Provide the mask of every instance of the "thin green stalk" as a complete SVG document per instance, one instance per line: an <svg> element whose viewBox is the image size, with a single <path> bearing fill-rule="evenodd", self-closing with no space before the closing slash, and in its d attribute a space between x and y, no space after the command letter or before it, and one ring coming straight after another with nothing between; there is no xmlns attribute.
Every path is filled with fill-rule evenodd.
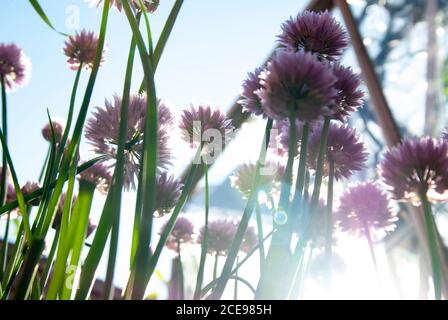
<svg viewBox="0 0 448 320"><path fill-rule="evenodd" d="M180 296L180 300L184 300L185 298L184 280L183 265L182 259L181 257L180 244L179 242L177 246L178 252L178 258L177 256L179 263L179 286Z"/></svg>
<svg viewBox="0 0 448 320"><path fill-rule="evenodd" d="M21 256L22 251L24 242L24 237L23 222L21 222L17 232L16 240L15 241L12 252L5 271L2 278L2 284L4 289L4 293L6 292L5 288L6 288L8 283L12 277L15 267L17 261Z"/></svg>
<svg viewBox="0 0 448 320"><path fill-rule="evenodd" d="M238 275L238 269L237 269L235 274L236 278L234 283L234 297L233 297L235 301L238 300L238 280L237 280L239 276ZM239 262L239 257L237 256L236 261L237 266Z"/></svg>
<svg viewBox="0 0 448 320"><path fill-rule="evenodd" d="M109 215L103 214L107 210L111 210L110 206L112 205L112 197L114 193L112 189L109 191L97 228L90 249L82 267L78 288L75 297L76 300L86 300L92 285L98 265L101 259L109 234L112 224L112 217ZM115 186L112 183L111 189Z"/></svg>
<svg viewBox="0 0 448 320"><path fill-rule="evenodd" d="M41 276L40 285L42 289L46 287L48 276L52 267L54 258L58 245L58 241L60 234L60 227L57 227L55 232L54 237L49 253L47 257L45 266Z"/></svg>
<svg viewBox="0 0 448 320"><path fill-rule="evenodd" d="M231 272L231 277L228 279L232 279L232 276L236 274L239 268L246 263L253 254L258 250L259 246L259 244L258 244L252 248L240 262L238 262ZM219 279L220 278L218 278L205 285L201 293L201 297L205 295L209 290L213 288ZM270 238L274 231L270 231L263 239L263 243L269 238Z"/></svg>
<svg viewBox="0 0 448 320"><path fill-rule="evenodd" d="M84 163L77 168L77 174L81 173L88 169L96 163L101 161L105 158L103 156L99 156ZM25 195L24 196L25 202L27 203L42 196L44 192L44 188L43 187L36 190L29 194ZM15 209L18 207L18 202L16 199L15 201L9 202L4 206L0 208L0 215ZM56 181L52 181L47 188L52 189L56 186ZM64 179L68 180L68 176Z"/></svg>
<svg viewBox="0 0 448 320"><path fill-rule="evenodd" d="M163 52L170 35L175 23L183 3L183 0L176 0L171 11L162 31L153 54L153 60L152 58L154 73L156 70ZM143 91L145 87L145 80L143 80L140 88L139 93Z"/></svg>
<svg viewBox="0 0 448 320"><path fill-rule="evenodd" d="M218 261L219 257L217 251L215 254L213 273L213 280L216 280L217 276L218 265Z"/></svg>
<svg viewBox="0 0 448 320"><path fill-rule="evenodd" d="M262 276L264 272L265 254L264 246L263 241L263 225L260 207L259 203L257 200L255 208L257 225L257 231L258 241L259 247L258 245L259 250L260 270L260 276Z"/></svg>
<svg viewBox="0 0 448 320"><path fill-rule="evenodd" d="M209 209L209 194L208 171L208 164L204 163L203 165L204 167L205 189L205 220L203 232L203 236L201 246L201 254L199 268L197 276L196 284L196 288L194 294L194 300L199 300L201 295L202 285L207 253L208 249L208 237Z"/></svg>
<svg viewBox="0 0 448 320"><path fill-rule="evenodd" d="M5 270L6 270L6 261L9 241L8 240L9 236L10 222L10 213L7 214L7 219L5 228L5 232L3 237L2 248L0 252L0 278L2 278Z"/></svg>
<svg viewBox="0 0 448 320"><path fill-rule="evenodd" d="M79 192L73 211L70 227L68 231L69 235L70 247L71 254L69 266L65 273L63 285L61 289L60 299L65 300L70 299L75 284L66 282L70 279L74 279L78 270L81 253L85 242L88 226L90 212L95 190L95 185L85 180L80 180Z"/></svg>
<svg viewBox="0 0 448 320"><path fill-rule="evenodd" d="M60 35L67 36L69 36L68 35L57 30L55 28L50 20L46 15L44 11L37 0L29 0L30 4L31 4L38 15L39 15L43 22L53 30L60 34Z"/></svg>
<svg viewBox="0 0 448 320"><path fill-rule="evenodd" d="M157 129L157 111L156 92L154 80L154 70L149 58L145 45L136 20L127 1L121 0L122 5L135 39L144 71L147 96L147 100L144 135L143 142L144 153L143 160L143 200L141 226L139 237L138 246L135 258L135 280L132 287L132 294L133 298L139 299L143 298L148 281L146 270L147 270L149 257L149 249L151 238L156 189L157 151L158 138Z"/></svg>
<svg viewBox="0 0 448 320"><path fill-rule="evenodd" d="M429 249L431 259L432 273L433 282L435 295L435 300L440 300L442 296L442 290L441 281L442 277L441 270L441 262L440 260L438 243L436 226L431 206L426 194L426 191L422 191L420 194L420 200L421 200L424 212L424 216L426 231L428 239Z"/></svg>
<svg viewBox="0 0 448 320"><path fill-rule="evenodd" d="M75 78L71 94L69 109L69 110L64 131L61 141L59 145L58 156L56 163L59 164L60 159L62 158L68 137L71 127L73 116L76 98L79 82L80 77L83 66L83 63L80 63Z"/></svg>
<svg viewBox="0 0 448 320"><path fill-rule="evenodd" d="M24 265L21 276L19 280L17 288L15 291L13 299L16 300L25 300L29 294L31 289L36 272L36 266L39 261L41 257L41 253L44 247L45 243L45 239L38 239L34 238L31 242L30 248L28 252L27 256L24 262Z"/></svg>
<svg viewBox="0 0 448 320"><path fill-rule="evenodd" d="M2 161L2 168L0 184L0 206L3 206L5 204L7 195L7 161L5 152L3 150ZM10 221L10 213L8 212L7 220L4 234L3 241L2 249L0 253L0 277L2 277L6 266L6 262L8 247L8 241ZM5 83L3 74L0 75L2 107L2 128L5 135L5 141L7 141L7 104Z"/></svg>
<svg viewBox="0 0 448 320"><path fill-rule="evenodd" d="M133 69L136 47L136 43L134 35L131 40L125 76L120 115L120 121L116 163L114 173L114 184L115 184L113 200L114 204L111 206L112 212L105 214L110 214L112 217L112 229L109 250L109 256L103 292L103 298L106 299L113 297L114 288L113 284L118 246L120 219L122 192L124 180L124 165L125 147L128 130L128 111L130 99L130 93ZM137 24L140 24L141 11L139 11L136 16Z"/></svg>
<svg viewBox="0 0 448 320"><path fill-rule="evenodd" d="M259 180L260 180L260 169L261 163L265 163L266 153L270 139L270 132L272 128L272 118L267 121L263 142L257 164L256 172L250 194L242 217L236 233L235 238L230 247L228 255L222 270L221 275L218 279L216 287L208 299L215 300L220 299L223 293L229 279L232 273L232 269L234 265L237 256L246 231L257 200Z"/></svg>
<svg viewBox="0 0 448 320"><path fill-rule="evenodd" d="M16 195L19 204L19 208L22 213L24 223L25 233L27 241L30 241L32 237L29 220L29 216L26 207L26 205L23 194L21 190L11 157L6 143L5 137L3 134L2 130L0 130L0 137L3 148L4 155L6 156L7 162L9 166L11 175L13 182Z"/></svg>
<svg viewBox="0 0 448 320"><path fill-rule="evenodd" d="M178 201L164 229L161 234L155 250L151 257L148 268L147 275L147 279L150 279L154 272L159 258L161 253L172 230L176 222L178 216L182 210L192 190L193 186L194 178L199 165L194 162L190 165L190 169L180 196ZM201 148L198 148L194 159L198 159L201 154ZM127 287L131 286L130 282L134 281L131 274ZM130 298L130 296L126 294L126 298Z"/></svg>
<svg viewBox="0 0 448 320"><path fill-rule="evenodd" d="M299 159L299 163L298 167L296 183L294 197L293 197L291 214L294 221L291 225L294 225L298 218L299 210L304 197L303 196L304 189L306 180L306 169L307 151L309 131L309 123L305 122L303 125L301 139Z"/></svg>
<svg viewBox="0 0 448 320"><path fill-rule="evenodd" d="M311 214L312 214L318 203L320 194L320 189L322 181L324 163L326 155L328 136L329 128L331 119L329 117L325 117L324 123L323 125L321 138L319 148L319 152L317 162L315 179L314 183L314 187L311 200L310 210Z"/></svg>
<svg viewBox="0 0 448 320"><path fill-rule="evenodd" d="M47 152L46 157L45 157L43 165L39 175L39 176L38 180L40 184L41 183L45 173L46 169L50 156L51 149L51 145L50 145Z"/></svg>
<svg viewBox="0 0 448 320"><path fill-rule="evenodd" d="M290 239L289 232L292 228L291 223L290 201L292 180L292 174L297 142L297 129L295 124L296 118L295 108L291 108L289 119L289 135L288 158L286 167L282 182L279 205L279 210L283 210L286 212L288 221L280 223L274 219L274 225L279 231L275 233L270 244L266 260L265 273L260 278L257 290L256 298L264 298L266 294L272 297L277 297L277 295L285 292L284 287L288 272L286 270L288 266L288 260L291 254L290 247Z"/></svg>
<svg viewBox="0 0 448 320"><path fill-rule="evenodd" d="M328 193L327 193L326 220L325 226L326 228L325 247L325 251L327 270L328 280L331 281L332 261L333 232L333 201L334 179L335 169L334 162L330 158L328 162L329 166Z"/></svg>
<svg viewBox="0 0 448 320"><path fill-rule="evenodd" d="M6 90L4 78L3 73L0 77L1 92L2 108L2 128L4 135L5 143L7 146L7 105ZM7 189L7 172L8 172L6 155L3 149L2 160L2 169L0 189L0 205L2 206L6 203Z"/></svg>
<svg viewBox="0 0 448 320"><path fill-rule="evenodd" d="M64 200L60 227L61 231L59 239L54 239L59 241L53 272L45 299L48 300L54 300L58 298L58 295L62 289L64 280L64 276L67 269L67 261L70 251L70 247L71 241L69 231L69 220L71 219L72 209L72 201L75 179L75 167L73 163L69 175L69 182L65 200Z"/></svg>

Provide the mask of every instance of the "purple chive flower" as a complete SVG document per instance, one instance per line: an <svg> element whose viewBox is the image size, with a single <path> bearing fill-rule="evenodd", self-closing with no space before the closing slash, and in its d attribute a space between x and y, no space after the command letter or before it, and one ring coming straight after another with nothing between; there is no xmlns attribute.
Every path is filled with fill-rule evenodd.
<svg viewBox="0 0 448 320"><path fill-rule="evenodd" d="M325 59L330 61L337 60L342 54L343 50L348 44L348 40L347 35L341 24L332 17L329 12L316 12L306 11L294 18L292 17L282 25L282 34L278 36L280 45L289 49L296 51L302 50L311 52L315 54L321 59Z"/></svg>
<svg viewBox="0 0 448 320"><path fill-rule="evenodd" d="M181 190L183 186L178 180L174 179L174 176L168 176L167 172L163 172L156 177L156 201L155 212L157 217L160 217L171 212L176 205L181 193Z"/></svg>
<svg viewBox="0 0 448 320"><path fill-rule="evenodd" d="M70 69L77 70L81 64L88 69L92 68L94 63L99 40L97 36L92 32L83 30L80 32L78 32L74 35L69 37L65 43L64 53L68 58L67 62ZM101 62L102 64L104 61L104 50L103 52Z"/></svg>
<svg viewBox="0 0 448 320"><path fill-rule="evenodd" d="M105 194L107 193L110 186L112 182L112 176L107 166L98 162L91 166L91 167L80 173L78 178L81 182L88 183L94 186L100 193Z"/></svg>
<svg viewBox="0 0 448 320"><path fill-rule="evenodd" d="M145 11L152 13L157 9L160 3L160 0L142 0L143 6L144 4ZM120 0L111 0L110 2L110 6L115 6L120 12L122 9L122 5ZM141 9L140 2L139 0L131 0L130 5L135 9ZM93 6L99 6L105 1L103 0L85 0L88 2Z"/></svg>
<svg viewBox="0 0 448 320"><path fill-rule="evenodd" d="M40 187L39 183L30 181L28 181L21 189L22 192L24 196L30 195L32 193L40 189ZM34 206L38 206L40 203L41 198L39 197L37 198L36 198L27 203L28 204Z"/></svg>
<svg viewBox="0 0 448 320"><path fill-rule="evenodd" d="M31 64L29 59L25 55L21 49L14 44L8 44L0 43L0 77L2 77L5 85L5 89L10 90L14 90L15 88L25 84L28 80L31 72Z"/></svg>
<svg viewBox="0 0 448 320"><path fill-rule="evenodd" d="M387 151L379 167L380 175L389 192L390 191L394 199L410 202L417 206L420 202L420 194L426 194L430 202L435 202L442 201L448 198L448 141L441 139L437 140L429 137L405 139L401 144Z"/></svg>
<svg viewBox="0 0 448 320"><path fill-rule="evenodd" d="M208 252L211 254L215 254L224 256L227 255L229 249L236 235L237 230L239 225L238 221L227 219L221 219L209 222L208 227ZM240 248L240 250L246 253L250 251L256 244L256 235L254 238L254 231L249 227L247 230ZM204 239L204 226L199 231L198 239L198 243L202 243Z"/></svg>
<svg viewBox="0 0 448 320"><path fill-rule="evenodd" d="M291 112L291 108L295 108L296 118L302 121L313 121L330 114L330 109L327 107L332 104L337 96L337 92L334 86L336 78L328 65L321 62L312 54L304 52L295 52L283 50L278 50L275 56L268 65L266 71L260 75L262 88L257 93L259 96L265 112L271 119L280 120L289 118Z"/></svg>
<svg viewBox="0 0 448 320"><path fill-rule="evenodd" d="M187 243L191 243L193 239L194 227L190 220L185 217L179 217L176 221L174 226L168 238L166 243L166 247L172 250L177 251L179 246ZM167 223L160 229L160 235L166 227Z"/></svg>
<svg viewBox="0 0 448 320"><path fill-rule="evenodd" d="M327 145L326 158L324 165L324 174L328 176L329 165L329 161L333 162L335 171L334 172L335 179L339 180L343 178L348 178L352 175L354 171L359 171L365 168L365 163L368 157L368 153L364 144L361 140L355 129L344 124L336 123L330 123ZM320 143L322 132L322 123L320 123L315 125L309 139L308 150L308 163L312 169L316 169Z"/></svg>
<svg viewBox="0 0 448 320"><path fill-rule="evenodd" d="M370 236L370 232L388 232L394 230L395 227L396 215L390 204L387 194L374 182L362 182L348 187L343 193L340 198L340 204L335 213L335 219L341 231L348 232L358 235Z"/></svg>
<svg viewBox="0 0 448 320"><path fill-rule="evenodd" d="M337 79L335 87L338 92L338 94L331 108L333 112L332 118L343 121L348 117L350 113L354 112L362 105L364 93L360 88L361 82L361 78L353 72L351 68L342 66L336 63L333 67L333 72Z"/></svg>
<svg viewBox="0 0 448 320"><path fill-rule="evenodd" d="M259 76L265 68L256 68L253 72L249 72L246 79L243 83L242 99L237 102L242 106L244 111L251 113L255 115L262 115L264 119L266 116L264 113L259 96L258 97L257 93L261 88L260 80Z"/></svg>
<svg viewBox="0 0 448 320"><path fill-rule="evenodd" d="M266 162L265 165L260 167L260 176L258 190L264 192L268 195L272 195L279 191L280 183L282 177L284 173L284 168L279 164L271 162ZM244 199L248 199L252 190L254 179L256 172L256 164L250 163L240 165L230 177L231 186L240 192Z"/></svg>
<svg viewBox="0 0 448 320"><path fill-rule="evenodd" d="M51 121L56 141L56 143L60 143L61 140L63 135L65 126L63 122L60 120L56 119L52 119ZM51 142L52 142L52 132L51 127L49 121L42 129L42 135L46 141Z"/></svg>
<svg viewBox="0 0 448 320"><path fill-rule="evenodd" d="M114 101L105 100L105 108L97 108L90 119L87 121L86 130L86 138L93 147L94 152L105 157L107 161L115 162L118 144L121 108L122 101L120 97L114 95ZM132 95L129 103L127 127L128 127L125 149L124 174L124 185L127 190L131 188L135 189L135 178L139 171L143 144L146 110L146 97L139 95ZM173 122L173 117L167 106L160 100L158 100L158 157L158 171L165 169L171 164L171 150L168 145L169 141L168 131L171 127Z"/></svg>
<svg viewBox="0 0 448 320"><path fill-rule="evenodd" d="M218 109L213 111L210 106L200 105L196 108L191 105L189 109L183 110L179 126L182 131L183 139L190 144L191 148L197 148L199 143L202 141L203 134L208 130L218 130L223 138L223 144L228 133L228 132L234 129L230 119L228 119L226 115Z"/></svg>
<svg viewBox="0 0 448 320"><path fill-rule="evenodd" d="M13 184L8 184L7 189L6 203L12 202L16 200L16 194L15 189Z"/></svg>

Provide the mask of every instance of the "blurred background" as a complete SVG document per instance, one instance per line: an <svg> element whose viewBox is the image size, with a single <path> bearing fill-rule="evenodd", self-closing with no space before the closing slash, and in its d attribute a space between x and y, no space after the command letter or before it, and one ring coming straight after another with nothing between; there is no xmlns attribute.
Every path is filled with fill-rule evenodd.
<svg viewBox="0 0 448 320"><path fill-rule="evenodd" d="M156 84L158 96L167 101L176 116L190 104L206 103L230 113L242 128L211 169L211 219L241 216L245 204L238 193L230 187L229 176L239 164L257 159L265 121L241 115L235 104L247 72L264 63L272 51L282 22L311 4L332 10L336 18L345 24L340 9L329 1L290 0L271 1L247 0L208 1L204 0L186 0L183 6L157 71ZM445 126L448 89L447 30L448 0L348 0L349 6L362 41L361 46L365 48L394 119L402 136L423 135L438 136ZM32 75L28 85L9 94L10 149L20 181L36 180L49 147L40 132L47 120L46 109L54 117L65 118L75 73L67 68L63 53L64 37L52 31L41 21L27 1L10 1L2 0L0 42L15 42L32 61ZM425 298L431 289L413 230L404 211L400 213L399 228L392 235L376 243L380 274L375 273L366 242L341 235L336 249L338 265L333 288L322 288L317 255L311 271L304 298L362 298L409 299ZM114 8L111 12L106 40L107 46L106 63L101 67L92 99L91 110L122 90L125 67L131 35L125 16ZM58 30L71 34L80 29L99 30L101 11L82 0L40 0L41 5ZM383 133L366 87L365 107L351 118L351 124L359 129L370 150L369 169L351 180L374 178L374 169L386 145ZM116 281L117 286L123 286L127 280L129 255L135 196L129 191L123 201ZM180 178L192 156L188 146L179 141L179 133L174 130L172 140L175 157L171 171ZM158 298L166 297L165 281L169 281L171 256L167 252L160 261L157 276L152 281L148 293L156 293ZM202 179L198 177L198 188L184 211L200 228L203 218L203 204ZM158 10L150 16L154 39L158 37L174 1L162 0ZM256 286L258 259L256 255L240 270L247 280ZM185 272L192 275L198 263L193 256L198 256L199 246L192 246L187 248ZM350 47L345 53L342 63L353 67L355 71L362 72L358 62L359 54ZM440 205L437 209L437 219L442 237L448 237L448 221L445 208ZM98 220L104 199L96 196L93 211L93 221ZM141 67L137 63L132 88L137 91L143 75ZM81 149L81 158L88 161L93 155L85 142ZM167 218L156 219L154 237L158 237L158 231ZM85 87L88 75L84 72L80 88ZM266 232L269 228L270 213L266 210ZM105 271L105 260L98 273L100 279ZM250 293L241 288L240 299ZM191 286L196 279L191 275ZM341 184L335 194L344 188ZM79 90L78 102L83 92Z"/></svg>

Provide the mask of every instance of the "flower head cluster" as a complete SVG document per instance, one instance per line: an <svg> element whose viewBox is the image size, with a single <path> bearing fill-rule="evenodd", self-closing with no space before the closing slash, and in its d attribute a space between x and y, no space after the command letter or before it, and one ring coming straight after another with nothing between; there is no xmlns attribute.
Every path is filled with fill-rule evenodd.
<svg viewBox="0 0 448 320"><path fill-rule="evenodd" d="M178 250L181 244L191 243L193 239L194 227L190 220L185 217L179 217L176 221L166 243L166 247L172 250ZM166 228L167 224L166 224L161 228L160 233Z"/></svg>
<svg viewBox="0 0 448 320"><path fill-rule="evenodd" d="M341 55L344 49L348 44L347 34L343 29L342 25L333 18L329 12L318 12L306 11L286 21L282 26L283 33L278 37L279 41L282 46L295 51L304 50L317 55L320 59L333 60L337 60Z"/></svg>
<svg viewBox="0 0 448 320"><path fill-rule="evenodd" d="M284 168L277 163L267 162L264 166L260 166L260 172L259 177L258 190L264 192L269 195L272 195L279 191L280 182L284 173ZM240 165L230 177L232 187L239 191L243 197L243 198L248 199L252 190L257 167L257 165L252 163Z"/></svg>
<svg viewBox="0 0 448 320"><path fill-rule="evenodd" d="M141 0L143 4L145 11L152 13L152 12L156 11L159 5L160 1L161 0ZM110 6L115 6L120 12L122 9L122 5L120 0L110 0ZM135 9L141 9L140 0L131 0L130 5ZM105 0L86 0L86 1L91 3L92 5L97 6L101 5L104 1Z"/></svg>
<svg viewBox="0 0 448 320"><path fill-rule="evenodd" d="M321 62L313 54L302 51L298 52L283 50L278 50L275 56L269 63L265 72L260 75L261 81L261 88L257 93L259 96L265 112L271 119L280 120L289 118L293 110L296 117L302 121L313 121L318 119L325 115L330 115L330 111L329 106L333 104L337 96L337 91L334 86L336 79L329 65Z"/></svg>
<svg viewBox="0 0 448 320"><path fill-rule="evenodd" d="M328 175L330 161L334 166L334 175L337 180L344 178L348 178L352 175L354 171L359 171L363 169L368 156L365 145L360 139L355 129L351 128L344 124L336 123L330 123L328 135L326 156L326 160L324 164L324 172ZM309 139L308 152L308 163L312 169L316 169L317 165L317 160L319 152L320 141L322 138L322 123L320 123L315 125Z"/></svg>
<svg viewBox="0 0 448 320"><path fill-rule="evenodd" d="M227 254L234 239L238 228L238 221L227 219L221 219L219 220L211 221L208 225L208 251L210 254L223 255L223 256ZM256 244L256 235L252 227L249 227L246 232L241 245L240 250L246 253L250 251ZM205 227L202 227L199 232L198 239L198 243L202 243L204 240Z"/></svg>
<svg viewBox="0 0 448 320"><path fill-rule="evenodd" d="M336 77L335 87L338 93L334 102L331 106L333 118L338 120L343 121L348 117L350 113L355 112L362 105L364 93L360 88L361 84L361 79L358 74L353 73L352 69L348 67L345 67L339 64L333 64L333 73Z"/></svg>
<svg viewBox="0 0 448 320"><path fill-rule="evenodd" d="M237 102L242 106L244 110L255 115L262 115L263 117L267 117L264 113L260 99L257 93L261 88L260 78L259 77L264 69L262 68L256 68L253 72L249 72L246 79L243 83L242 88L243 88L242 95L242 99Z"/></svg>
<svg viewBox="0 0 448 320"><path fill-rule="evenodd" d="M448 198L448 141L443 139L438 140L428 137L418 138L404 140L401 144L387 151L384 156L379 168L382 180L392 194L394 199L399 200L407 201L417 205L421 200L421 195L426 195L431 202L435 202L444 200Z"/></svg>
<svg viewBox="0 0 448 320"><path fill-rule="evenodd" d="M62 139L63 134L65 125L64 124L61 120L57 119L53 119L51 120L51 126L50 123L49 121L42 129L42 135L46 141L51 142L52 142L52 129L51 127L52 125L56 142L56 143L60 143Z"/></svg>
<svg viewBox="0 0 448 320"><path fill-rule="evenodd" d="M92 69L95 59L99 40L97 36L92 32L84 30L78 32L74 35L69 37L65 43L64 53L68 58L67 62L70 69L74 70L78 70L81 65L88 69ZM104 61L104 50L101 58L101 63L105 62Z"/></svg>
<svg viewBox="0 0 448 320"><path fill-rule="evenodd" d="M0 43L0 78L2 78L6 89L8 90L12 90L26 83L29 78L31 71L31 64L29 59L25 55L21 49L14 44L8 44Z"/></svg>
<svg viewBox="0 0 448 320"><path fill-rule="evenodd" d="M340 198L340 203L339 207L335 213L335 219L339 227L343 231L350 232L359 235L365 235L371 232L387 232L392 231L395 227L396 215L390 204L387 194L374 182L363 182L351 186L347 188Z"/></svg>
<svg viewBox="0 0 448 320"><path fill-rule="evenodd" d="M163 172L156 177L156 203L155 210L156 216L160 217L171 212L171 211L176 205L181 193L182 184L173 177L175 176L168 176L167 172Z"/></svg>
<svg viewBox="0 0 448 320"><path fill-rule="evenodd" d="M104 108L97 108L91 118L87 121L86 130L86 138L97 154L105 156L106 160L110 160L115 161L117 153L122 101L120 97L114 96L113 101L106 101ZM124 184L126 189L135 188L135 179L140 169L140 164L142 159L143 141L146 112L146 97L141 95L131 95L128 108L127 131L125 149L124 174ZM168 131L171 127L173 123L173 117L167 106L159 99L157 104L158 110L158 171L165 169L170 165L171 151L168 145L169 141Z"/></svg>
<svg viewBox="0 0 448 320"><path fill-rule="evenodd" d="M95 163L94 165L79 174L79 179L81 182L88 183L96 187L97 190L101 193L106 194L112 182L112 176L107 166L101 163Z"/></svg>
<svg viewBox="0 0 448 320"><path fill-rule="evenodd" d="M234 128L231 123L231 120L222 112L218 109L212 110L210 106L200 105L196 108L191 105L189 109L187 109L182 112L179 126L182 131L183 139L190 144L191 148L196 148L200 145L205 134L213 135L212 130L220 133L222 139L221 143L224 143L227 135Z"/></svg>

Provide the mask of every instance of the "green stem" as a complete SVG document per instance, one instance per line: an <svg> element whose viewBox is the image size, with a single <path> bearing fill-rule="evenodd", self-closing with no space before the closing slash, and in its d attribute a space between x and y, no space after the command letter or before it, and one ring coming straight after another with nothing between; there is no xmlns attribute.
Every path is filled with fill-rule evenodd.
<svg viewBox="0 0 448 320"><path fill-rule="evenodd" d="M18 283L18 286L14 294L14 300L25 300L30 292L33 283L33 279L35 275L35 267L39 261L41 257L41 253L43 250L45 243L44 239L32 239L29 251L25 260L24 265L21 276Z"/></svg>
<svg viewBox="0 0 448 320"><path fill-rule="evenodd" d="M215 254L214 264L213 273L213 280L216 280L217 277L218 263L219 256L217 252Z"/></svg>
<svg viewBox="0 0 448 320"><path fill-rule="evenodd" d="M263 241L263 225L260 207L260 206L257 200L255 210L256 214L257 228L257 232L258 240L260 267L260 277L263 275L265 259L265 253Z"/></svg>
<svg viewBox="0 0 448 320"><path fill-rule="evenodd" d="M199 300L201 296L202 285L205 266L206 259L208 248L208 233L209 211L209 194L208 171L208 164L204 163L203 166L204 166L205 188L205 221L202 241L201 248L201 254L199 268L197 276L196 287L194 294L194 300Z"/></svg>
<svg viewBox="0 0 448 320"><path fill-rule="evenodd" d="M237 280L239 277L238 273L238 269L237 269L235 274L235 278L236 277L234 281L235 281L234 284L234 297L233 297L235 301L238 300L238 280ZM239 257L237 257L236 260L237 266L239 262Z"/></svg>
<svg viewBox="0 0 448 320"><path fill-rule="evenodd" d="M320 194L320 190L322 181L324 165L326 154L328 138L328 134L331 120L329 117L325 117L324 123L323 125L321 138L319 148L319 152L317 162L315 179L314 183L314 187L312 195L310 208L310 212L312 215L318 203Z"/></svg>
<svg viewBox="0 0 448 320"><path fill-rule="evenodd" d="M276 297L285 292L282 288L284 287L288 272L286 270L290 256L290 229L292 231L290 209L290 202L292 179L292 174L297 142L296 113L295 108L291 108L289 118L289 135L288 158L286 167L282 182L279 205L279 210L284 210L287 215L287 223L278 223L274 218L274 226L278 228L278 232L274 234L270 244L266 260L266 266L264 274L260 278L257 290L256 298L264 298L266 294L270 297Z"/></svg>
<svg viewBox="0 0 448 320"><path fill-rule="evenodd" d="M47 152L46 157L45 157L43 165L38 179L39 183L41 183L45 173L48 162L50 157L51 149L51 145L50 145Z"/></svg>
<svg viewBox="0 0 448 320"><path fill-rule="evenodd" d="M61 226L57 227L55 232L53 241L51 246L50 251L47 257L45 266L42 275L41 274L40 286L42 289L46 287L48 276L53 265L53 261L58 245L58 241L60 234L60 227Z"/></svg>
<svg viewBox="0 0 448 320"><path fill-rule="evenodd" d="M8 238L9 238L10 220L10 213L7 214L7 219L5 229L5 231L2 243L2 248L0 252L0 279L2 278L4 273L6 269L6 264L8 248L9 243Z"/></svg>
<svg viewBox="0 0 448 320"><path fill-rule="evenodd" d="M2 161L2 168L0 186L0 206L3 206L5 204L7 195L7 171L7 161L5 152L3 150ZM0 277L2 277L6 266L5 267L6 262L8 246L8 240L10 221L10 213L8 213L7 220L1 253L0 254ZM5 136L5 140L7 140L7 108L6 91L4 77L2 73L0 76L1 93L2 101L2 128Z"/></svg>
<svg viewBox="0 0 448 320"><path fill-rule="evenodd" d="M8 182L7 181L7 172L8 172L6 155L5 150L3 150L2 161L2 172L1 176L0 195L0 205L3 206L6 202ZM3 73L0 77L1 92L2 106L2 128L5 138L5 143L7 146L7 105L6 90L4 78Z"/></svg>
<svg viewBox="0 0 448 320"><path fill-rule="evenodd" d="M326 220L325 227L326 225L325 249L326 261L328 276L328 280L331 281L332 250L333 242L333 219L332 215L333 207L333 199L334 181L334 177L335 169L334 162L330 158L328 162L329 164L329 175L328 186L326 214Z"/></svg>
<svg viewBox="0 0 448 320"><path fill-rule="evenodd" d="M178 249L178 258L177 256L179 263L179 286L180 300L184 300L185 298L184 279L183 269L183 265L181 255L180 247L180 243L179 242L177 247Z"/></svg>
<svg viewBox="0 0 448 320"><path fill-rule="evenodd" d="M113 189L115 192L113 199L114 204L111 208L112 222L112 229L109 252L109 256L103 294L103 298L106 299L113 297L114 288L113 284L118 246L120 220L121 202L124 177L124 165L125 147L128 129L128 111L130 99L130 93L134 61L136 48L136 42L133 36L132 38L129 51L125 77L120 114L120 118L119 135L115 170L114 173L114 182L117 186ZM136 15L137 24L140 24L141 12L140 10Z"/></svg>
<svg viewBox="0 0 448 320"><path fill-rule="evenodd" d="M253 211L257 200L258 192L257 193L260 177L260 167L262 163L265 163L266 153L270 139L270 133L273 123L272 119L268 119L265 130L264 137L260 152L259 159L257 163L256 173L253 181L253 185L242 217L236 233L235 238L230 247L229 252L216 286L209 298L209 299L214 300L220 299L223 293L229 279L232 274L232 270L236 259Z"/></svg>
<svg viewBox="0 0 448 320"><path fill-rule="evenodd" d="M300 148L299 161L295 190L292 207L291 214L294 221L293 224L297 221L298 217L299 210L304 197L303 196L303 192L306 180L306 169L307 151L308 145L309 127L309 123L305 122L303 125L302 132Z"/></svg>
<svg viewBox="0 0 448 320"><path fill-rule="evenodd" d="M135 265L134 280L132 286L132 297L136 299L143 298L148 282L147 274L148 262L150 257L149 250L151 239L153 216L156 197L157 143L158 134L156 90L154 80L154 70L147 51L141 34L139 30L137 22L127 1L121 0L122 5L135 39L144 71L147 96L147 100L143 146L144 150L143 163L143 186L142 190L143 196L143 200L141 226L139 233L139 238L138 245L135 257Z"/></svg>
<svg viewBox="0 0 448 320"><path fill-rule="evenodd" d="M80 64L76 74L73 87L72 89L70 101L69 110L63 135L61 139L61 141L59 145L58 156L56 163L58 164L63 155L65 147L67 141L71 126L72 122L76 97L80 77L83 66L82 62Z"/></svg>
<svg viewBox="0 0 448 320"><path fill-rule="evenodd" d="M81 179L79 187L79 193L74 207L73 216L70 226L69 233L71 256L69 266L65 273L64 280L64 284L61 289L60 299L65 300L71 299L74 283L68 283L69 278L74 279L76 274L78 271L80 257L85 241L87 233L90 212L95 190L95 185Z"/></svg>
<svg viewBox="0 0 448 320"><path fill-rule="evenodd" d="M433 277L433 281L435 296L435 300L440 300L442 295L441 278L442 278L441 271L441 262L440 260L438 243L436 226L431 206L428 199L425 190L420 193L420 199L422 203L424 212L424 217L428 240L430 254Z"/></svg>

